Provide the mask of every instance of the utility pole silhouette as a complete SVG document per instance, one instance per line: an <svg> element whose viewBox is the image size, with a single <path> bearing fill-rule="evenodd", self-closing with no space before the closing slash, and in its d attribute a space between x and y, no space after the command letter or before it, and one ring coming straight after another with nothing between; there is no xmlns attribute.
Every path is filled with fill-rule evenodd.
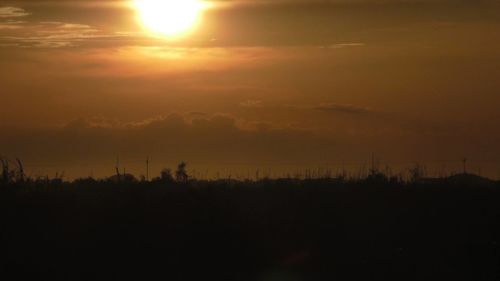
<svg viewBox="0 0 500 281"><path fill-rule="evenodd" d="M149 181L149 155L146 160L146 181Z"/></svg>
<svg viewBox="0 0 500 281"><path fill-rule="evenodd" d="M115 169L118 182L119 180L120 182L120 178L119 165L119 157L117 157Z"/></svg>

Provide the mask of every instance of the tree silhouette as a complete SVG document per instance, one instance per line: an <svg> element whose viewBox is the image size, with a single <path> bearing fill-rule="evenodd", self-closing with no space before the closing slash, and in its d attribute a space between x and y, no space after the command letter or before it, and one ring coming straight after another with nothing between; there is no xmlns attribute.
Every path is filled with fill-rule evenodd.
<svg viewBox="0 0 500 281"><path fill-rule="evenodd" d="M170 183L174 182L174 178L173 178L171 169L163 169L161 172L160 177L161 181L165 183Z"/></svg>
<svg viewBox="0 0 500 281"><path fill-rule="evenodd" d="M180 183L187 183L188 179L188 175L186 171L186 166L188 165L184 162L180 162L182 163L179 163L175 174L176 178L176 181Z"/></svg>

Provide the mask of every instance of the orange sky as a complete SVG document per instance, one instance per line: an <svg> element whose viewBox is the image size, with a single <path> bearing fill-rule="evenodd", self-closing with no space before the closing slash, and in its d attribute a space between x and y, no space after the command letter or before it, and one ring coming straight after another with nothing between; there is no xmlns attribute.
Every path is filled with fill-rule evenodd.
<svg viewBox="0 0 500 281"><path fill-rule="evenodd" d="M70 177L111 174L117 155L134 173L141 173L143 159L149 154L156 162L156 170L184 159L198 170L237 170L241 173L259 166L280 171L320 166L336 168L349 162L357 170L369 161L372 153L399 172L416 161L428 163L433 172L458 170L463 156L470 158L471 168L495 178L500 176L500 134L498 130L500 115L500 0L466 1L442 0L342 0L322 1L288 0L276 1L256 0L212 1L197 29L184 38L173 40L155 36L142 28L129 1L58 1L24 0L0 2L0 155L24 158L33 173L54 173L65 169Z"/></svg>

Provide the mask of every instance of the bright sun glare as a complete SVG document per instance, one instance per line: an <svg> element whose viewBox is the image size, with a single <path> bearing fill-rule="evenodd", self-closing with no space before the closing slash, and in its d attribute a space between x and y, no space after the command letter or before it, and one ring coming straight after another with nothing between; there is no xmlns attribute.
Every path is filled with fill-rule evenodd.
<svg viewBox="0 0 500 281"><path fill-rule="evenodd" d="M145 27L155 33L170 37L176 37L184 34L195 28L199 22L202 12L206 5L201 0L135 0L134 4L141 22Z"/></svg>

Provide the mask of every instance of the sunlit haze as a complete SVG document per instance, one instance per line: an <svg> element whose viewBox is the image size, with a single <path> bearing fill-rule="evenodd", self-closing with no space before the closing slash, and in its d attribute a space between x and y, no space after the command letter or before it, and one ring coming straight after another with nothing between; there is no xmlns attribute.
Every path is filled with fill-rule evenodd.
<svg viewBox="0 0 500 281"><path fill-rule="evenodd" d="M28 173L45 176L64 171L67 179L91 175L103 177L114 173L117 157L121 167L136 175L145 174L145 160L149 157L151 175L185 160L191 172L204 177L254 175L257 169L272 176L301 173L306 169L346 170L354 174L366 172L374 157L381 167L390 167L390 173L408 175L408 169L417 163L425 164L428 175L447 175L463 170L463 159L467 158L467 170L494 178L500 178L500 132L497 127L500 116L500 1L396 0L317 1L313 0L204 1L190 0L99 0L77 1L0 0L0 157L24 160Z"/></svg>
<svg viewBox="0 0 500 281"><path fill-rule="evenodd" d="M177 36L196 27L200 18L204 5L203 3L197 0L135 0L134 3L137 10L140 21L144 26L153 32L168 36Z"/></svg>

